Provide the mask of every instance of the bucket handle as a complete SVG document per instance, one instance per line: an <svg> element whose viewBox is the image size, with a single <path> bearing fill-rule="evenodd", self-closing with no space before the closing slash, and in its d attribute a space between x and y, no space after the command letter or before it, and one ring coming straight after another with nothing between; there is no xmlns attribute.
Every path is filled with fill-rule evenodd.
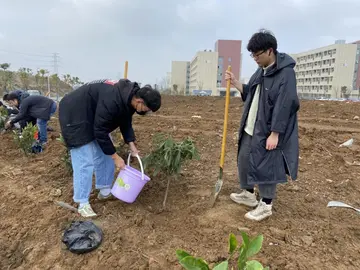
<svg viewBox="0 0 360 270"><path fill-rule="evenodd" d="M142 180L144 180L144 170L142 162L138 154L136 156L139 162L141 168L142 176ZM129 153L127 161L127 165L130 166L130 161L131 153Z"/></svg>

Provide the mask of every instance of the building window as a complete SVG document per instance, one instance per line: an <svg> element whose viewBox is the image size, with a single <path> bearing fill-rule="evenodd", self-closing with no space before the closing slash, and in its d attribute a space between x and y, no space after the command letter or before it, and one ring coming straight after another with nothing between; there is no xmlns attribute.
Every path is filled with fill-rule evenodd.
<svg viewBox="0 0 360 270"><path fill-rule="evenodd" d="M228 62L231 62L231 57L229 57L228 60Z"/></svg>
<svg viewBox="0 0 360 270"><path fill-rule="evenodd" d="M222 65L223 63L223 57L219 57L218 60L219 65Z"/></svg>

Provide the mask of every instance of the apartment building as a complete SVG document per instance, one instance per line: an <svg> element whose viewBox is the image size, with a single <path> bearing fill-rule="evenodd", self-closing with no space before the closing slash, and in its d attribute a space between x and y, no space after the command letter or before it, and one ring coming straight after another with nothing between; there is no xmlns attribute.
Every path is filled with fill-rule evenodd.
<svg viewBox="0 0 360 270"><path fill-rule="evenodd" d="M360 92L360 40L352 43L357 45L357 49L356 56L357 57L355 67L354 73L355 73L353 85L353 89L355 90L359 90L357 91Z"/></svg>
<svg viewBox="0 0 360 270"><path fill-rule="evenodd" d="M172 61L171 74L171 92L174 94L185 95L189 95L190 69L190 62L188 61Z"/></svg>
<svg viewBox="0 0 360 270"><path fill-rule="evenodd" d="M342 97L341 90L345 86L350 92L354 87L354 79L356 81L358 70L355 69L358 59L358 44L347 44L342 41L336 41L335 44L296 54L291 55L297 63L295 69L296 73L298 94L300 98L338 98Z"/></svg>
<svg viewBox="0 0 360 270"><path fill-rule="evenodd" d="M189 87L190 91L190 95L200 92L206 93L206 95L217 95L217 84L218 62L218 53L210 50L198 51L193 58L190 63L190 82Z"/></svg>
<svg viewBox="0 0 360 270"><path fill-rule="evenodd" d="M229 65L231 65L232 71L238 80L241 78L241 68L242 56L241 52L242 40L217 40L215 43L215 51L218 52L218 64L217 83L217 87L222 88L226 87L225 73Z"/></svg>

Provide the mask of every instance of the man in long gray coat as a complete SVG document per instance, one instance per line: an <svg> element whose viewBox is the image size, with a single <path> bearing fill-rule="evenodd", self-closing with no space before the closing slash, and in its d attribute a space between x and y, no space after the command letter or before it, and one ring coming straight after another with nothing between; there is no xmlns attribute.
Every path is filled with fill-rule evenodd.
<svg viewBox="0 0 360 270"><path fill-rule="evenodd" d="M299 149L297 113L300 107L296 87L296 79L294 70L295 62L288 54L277 52L277 40L271 33L265 30L261 30L252 36L248 44L247 49L259 67L250 79L248 84L240 84L231 72L226 73L226 80L230 80L232 85L238 89L244 102L243 114L239 130L238 167L240 186L243 190L240 194L232 193L229 197L236 203L256 208L245 215L249 220L260 221L272 215L272 201L275 196L277 184L287 182L287 174L294 180L297 180ZM254 187L257 183L259 190L260 200L258 201L254 192Z"/></svg>

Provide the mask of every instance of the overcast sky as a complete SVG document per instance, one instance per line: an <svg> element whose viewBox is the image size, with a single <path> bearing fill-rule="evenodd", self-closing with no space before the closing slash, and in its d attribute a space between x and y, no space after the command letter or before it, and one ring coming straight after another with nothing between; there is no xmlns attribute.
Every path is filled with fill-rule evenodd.
<svg viewBox="0 0 360 270"><path fill-rule="evenodd" d="M69 73L85 81L104 78L118 79L123 76L125 60L129 61L129 79L145 83L154 83L161 80L171 68L171 60L191 60L197 50L213 49L216 39L239 39L243 41L243 77L250 77L256 66L246 50L246 46L251 34L264 27L272 31L277 37L280 51L294 53L334 43L335 39L344 39L348 42L360 40L360 0L191 0L36 0L0 0L0 63L10 62L12 70L23 66L35 69L43 67L53 72L52 53L59 53L59 74Z"/></svg>

